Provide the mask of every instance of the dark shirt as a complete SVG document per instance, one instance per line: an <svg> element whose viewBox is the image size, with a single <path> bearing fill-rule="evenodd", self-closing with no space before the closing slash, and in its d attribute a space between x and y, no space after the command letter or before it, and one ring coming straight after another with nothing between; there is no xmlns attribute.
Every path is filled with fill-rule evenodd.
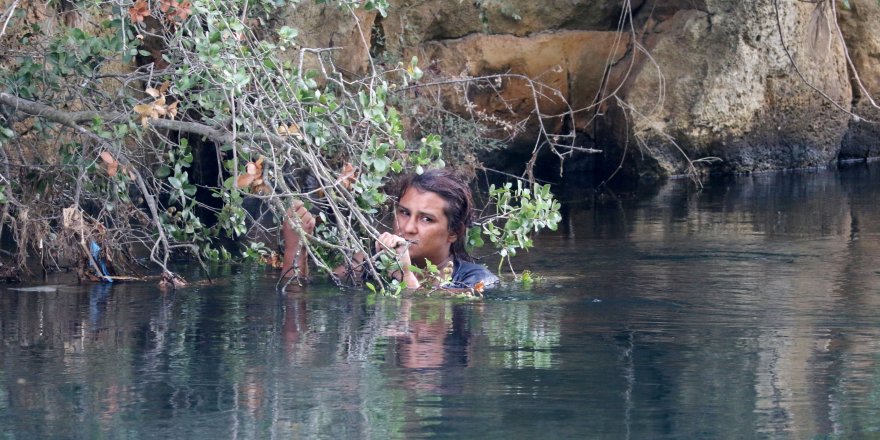
<svg viewBox="0 0 880 440"><path fill-rule="evenodd" d="M498 278L483 265L459 260L454 261L454 268L451 282L442 286L448 288L471 288L481 280L486 288L500 281Z"/></svg>

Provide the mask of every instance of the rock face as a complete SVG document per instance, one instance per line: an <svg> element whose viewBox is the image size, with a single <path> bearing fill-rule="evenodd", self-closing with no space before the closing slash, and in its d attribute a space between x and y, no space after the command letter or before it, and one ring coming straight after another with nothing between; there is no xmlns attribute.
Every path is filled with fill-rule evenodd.
<svg viewBox="0 0 880 440"><path fill-rule="evenodd" d="M870 0L851 0L849 9L838 8L839 23L854 67L852 76L854 101L853 111L860 119L851 118L849 129L841 146L840 157L844 159L880 158L880 82L880 36L876 31L880 17L880 4Z"/></svg>
<svg viewBox="0 0 880 440"><path fill-rule="evenodd" d="M830 37L835 19L827 3L786 2L784 7L774 8L774 0L734 2L708 0L704 9L681 9L666 17L646 20L644 43L656 65L640 62L641 70L629 80L622 96L631 109L632 134L636 141L638 172L645 174L678 174L688 171L686 158L716 157L722 160L711 167L727 171L744 171L821 166L834 160L847 127L851 95L841 41Z"/></svg>
<svg viewBox="0 0 880 440"><path fill-rule="evenodd" d="M343 71L350 72L356 75L364 75L369 69L369 50L371 42L371 30L377 16L376 12L368 12L361 9L342 8L312 1L293 2L276 17L274 25L279 27L284 24L290 24L298 30L298 42L303 47L322 49L329 49L326 53L331 54L334 64ZM310 52L304 61L304 68L320 69L319 55ZM298 51L287 51L288 56L298 57Z"/></svg>
<svg viewBox="0 0 880 440"><path fill-rule="evenodd" d="M606 66L618 61L626 52L630 36L611 32L589 31L559 31L526 37L507 35L470 35L461 39L425 43L418 52L419 59L429 60L432 69L446 75L473 77L511 72L535 79L550 90L539 90L526 79L506 78L498 82L497 91L478 92L470 98L483 111L511 124L524 120L528 121L521 136L527 143L537 135L537 117L528 117L537 106L544 115L557 115L566 112L569 108L578 109L590 107L599 95ZM561 118L545 118L546 129L552 132L561 132L565 121ZM591 116L587 111L576 114L577 125L584 125ZM552 93L558 91L564 99L559 99Z"/></svg>
<svg viewBox="0 0 880 440"><path fill-rule="evenodd" d="M532 0L392 0L387 17L357 11L361 27L353 26L352 13L325 6L298 6L302 9L284 21L300 28L308 44L340 46L334 58L351 71L362 72L368 65L366 55L407 60L414 54L433 76L455 78L510 73L535 78L559 92L535 99L525 81L504 78L493 90L474 92L467 97L485 114L509 121L527 121L511 148L534 145L538 119L533 115L536 101L544 115L559 114L571 106L575 119L545 119L549 131L576 128L579 144L603 149L602 155L580 156L605 174L622 163L629 174L647 177L684 174L695 170L733 172L823 166L840 157L860 157L880 155L876 124L866 124L850 116L850 110L880 121L880 113L858 89L855 104L845 53L831 2L695 0L638 1ZM875 0L850 0L851 9L838 11L842 31L867 91L880 87L876 56L880 48L880 38L873 33L880 9Z"/></svg>

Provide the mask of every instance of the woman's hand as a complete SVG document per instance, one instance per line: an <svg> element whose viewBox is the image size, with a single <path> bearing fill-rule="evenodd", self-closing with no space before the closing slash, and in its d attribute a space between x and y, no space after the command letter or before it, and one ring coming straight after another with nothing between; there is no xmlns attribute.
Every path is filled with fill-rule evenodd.
<svg viewBox="0 0 880 440"><path fill-rule="evenodd" d="M400 265L402 274L400 280L406 284L408 288L414 289L419 287L419 281L411 269L412 263L407 241L402 237L386 232L380 235L379 240L376 245L377 252L381 252L387 250L395 250L397 255L397 261ZM393 271L392 277L395 275Z"/></svg>
<svg viewBox="0 0 880 440"><path fill-rule="evenodd" d="M377 248L377 252L388 250L394 250L397 254L397 260L404 268L408 270L411 264L411 260L406 240L402 237L384 231L380 236L376 246Z"/></svg>

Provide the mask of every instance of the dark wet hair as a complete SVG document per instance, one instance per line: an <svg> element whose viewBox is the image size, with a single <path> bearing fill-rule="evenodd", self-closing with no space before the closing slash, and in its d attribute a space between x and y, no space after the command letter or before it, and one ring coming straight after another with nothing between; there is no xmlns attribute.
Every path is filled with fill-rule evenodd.
<svg viewBox="0 0 880 440"><path fill-rule="evenodd" d="M474 213L472 195L466 180L453 171L446 169L430 169L421 174L413 174L406 176L399 182L397 196L399 201L409 188L415 188L420 191L429 191L437 194L447 202L444 211L448 221L448 231L457 236L456 241L451 244L450 251L454 259L459 260L472 261L472 257L466 252L467 230L473 221Z"/></svg>

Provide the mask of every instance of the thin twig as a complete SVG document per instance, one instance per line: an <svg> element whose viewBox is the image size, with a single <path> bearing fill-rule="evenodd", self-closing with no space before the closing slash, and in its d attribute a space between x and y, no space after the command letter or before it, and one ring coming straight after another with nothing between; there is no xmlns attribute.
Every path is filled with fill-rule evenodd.
<svg viewBox="0 0 880 440"><path fill-rule="evenodd" d="M15 12L20 0L14 0L8 11L5 13L6 17L2 28L0 28L0 37L2 37L5 33L8 25L11 19Z"/></svg>
<svg viewBox="0 0 880 440"><path fill-rule="evenodd" d="M866 122L873 122L863 118L844 107L808 80L801 71L792 54L786 42L781 21L781 16L778 4L779 0L773 0L773 4L775 12L775 17L781 45L792 66L799 77L806 86L813 90L834 106L845 113L858 120L863 120ZM840 43L845 46L844 42Z"/></svg>

